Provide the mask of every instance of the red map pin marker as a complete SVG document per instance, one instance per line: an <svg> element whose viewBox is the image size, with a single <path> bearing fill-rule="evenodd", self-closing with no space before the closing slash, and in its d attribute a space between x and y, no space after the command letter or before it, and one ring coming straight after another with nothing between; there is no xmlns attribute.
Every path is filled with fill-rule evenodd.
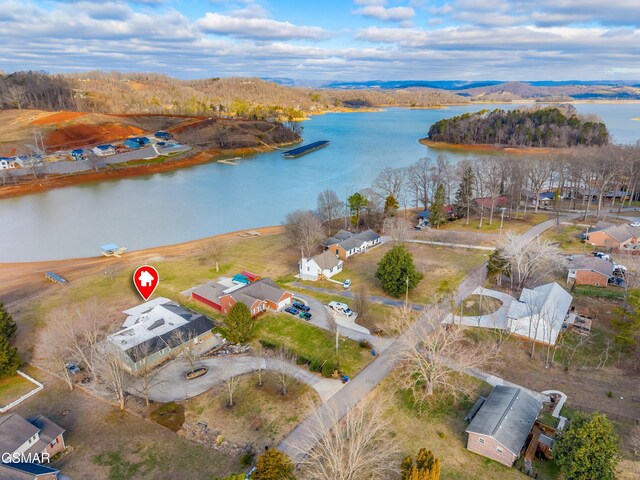
<svg viewBox="0 0 640 480"><path fill-rule="evenodd" d="M146 302L151 296L157 287L159 282L159 275L157 271L154 267L148 265L144 265L137 268L133 276L133 282L137 290Z"/></svg>

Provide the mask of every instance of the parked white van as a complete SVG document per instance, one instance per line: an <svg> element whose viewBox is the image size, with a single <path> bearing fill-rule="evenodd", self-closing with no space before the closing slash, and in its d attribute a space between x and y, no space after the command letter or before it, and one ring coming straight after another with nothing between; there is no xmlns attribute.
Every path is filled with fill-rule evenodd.
<svg viewBox="0 0 640 480"><path fill-rule="evenodd" d="M349 317L353 315L353 312L352 312L347 304L333 301L328 304L328 305L331 309L342 315Z"/></svg>

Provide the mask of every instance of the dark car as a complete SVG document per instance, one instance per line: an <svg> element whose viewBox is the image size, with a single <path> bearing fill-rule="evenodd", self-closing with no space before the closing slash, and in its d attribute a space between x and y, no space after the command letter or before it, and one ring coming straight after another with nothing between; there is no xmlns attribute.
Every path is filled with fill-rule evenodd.
<svg viewBox="0 0 640 480"><path fill-rule="evenodd" d="M292 305L297 309L304 312L308 312L310 311L310 307L300 302L295 301Z"/></svg>
<svg viewBox="0 0 640 480"><path fill-rule="evenodd" d="M290 315L295 315L297 316L300 312L295 308L291 307L287 307L285 310L285 312L292 314Z"/></svg>
<svg viewBox="0 0 640 480"><path fill-rule="evenodd" d="M312 318L312 314L311 314L307 312L301 312L299 315L299 317L304 319L306 320L310 320Z"/></svg>
<svg viewBox="0 0 640 480"><path fill-rule="evenodd" d="M76 364L71 362L68 363L67 362L65 366L69 373L70 373L74 375L81 371L80 367Z"/></svg>

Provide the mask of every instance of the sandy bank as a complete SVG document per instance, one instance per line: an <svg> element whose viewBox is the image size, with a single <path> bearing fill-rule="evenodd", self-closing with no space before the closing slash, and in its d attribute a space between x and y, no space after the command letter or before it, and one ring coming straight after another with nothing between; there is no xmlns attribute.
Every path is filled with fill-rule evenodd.
<svg viewBox="0 0 640 480"><path fill-rule="evenodd" d="M420 143L431 148L438 149L490 153L492 152L510 154L522 154L545 155L567 153L569 149L557 148L518 147L508 147L486 144L455 144L444 142L434 142L424 138L419 140Z"/></svg>

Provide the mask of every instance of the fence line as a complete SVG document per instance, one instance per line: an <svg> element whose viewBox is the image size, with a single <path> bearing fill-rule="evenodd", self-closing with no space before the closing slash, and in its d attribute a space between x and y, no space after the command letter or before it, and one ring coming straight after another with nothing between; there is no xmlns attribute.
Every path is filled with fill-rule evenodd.
<svg viewBox="0 0 640 480"><path fill-rule="evenodd" d="M44 385L38 381L21 371L17 369L17 374L21 376L36 385L36 387L16 400L0 408L0 413L4 413L14 407L20 404L24 401L37 393L43 389Z"/></svg>

